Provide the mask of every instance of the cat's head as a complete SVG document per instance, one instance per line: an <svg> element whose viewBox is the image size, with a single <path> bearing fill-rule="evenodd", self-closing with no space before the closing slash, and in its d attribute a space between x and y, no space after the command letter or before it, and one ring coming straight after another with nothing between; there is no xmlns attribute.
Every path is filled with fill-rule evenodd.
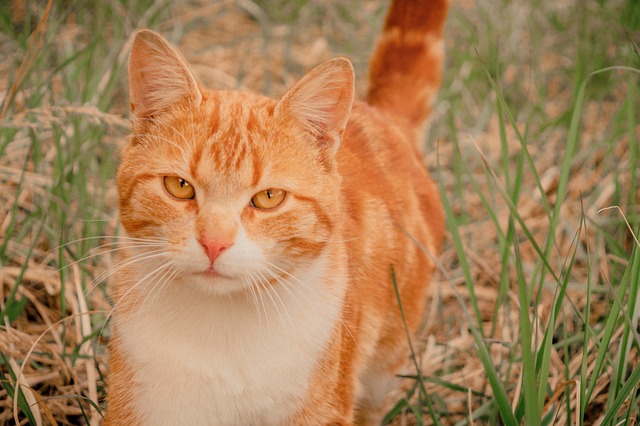
<svg viewBox="0 0 640 426"><path fill-rule="evenodd" d="M150 30L142 30L134 37L129 66L129 80L133 129L131 138L123 153L118 175L121 222L128 236L137 239L136 261L155 281L175 276L181 282L190 282L213 293L223 294L247 288L257 283L276 282L297 268L311 263L325 251L342 219L340 184L335 157L353 103L353 69L346 59L337 59L324 63L305 76L279 100L243 92L203 90L177 51L160 36Z"/></svg>

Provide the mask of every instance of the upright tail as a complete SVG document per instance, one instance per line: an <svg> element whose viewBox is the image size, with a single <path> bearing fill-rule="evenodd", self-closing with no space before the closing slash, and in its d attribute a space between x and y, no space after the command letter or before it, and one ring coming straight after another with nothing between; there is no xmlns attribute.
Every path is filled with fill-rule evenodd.
<svg viewBox="0 0 640 426"><path fill-rule="evenodd" d="M443 32L448 9L448 0L392 0L387 14L382 32L370 62L370 81L366 99L368 103L399 119L401 124L416 132L421 131L431 110L431 106L440 87L444 56Z"/></svg>

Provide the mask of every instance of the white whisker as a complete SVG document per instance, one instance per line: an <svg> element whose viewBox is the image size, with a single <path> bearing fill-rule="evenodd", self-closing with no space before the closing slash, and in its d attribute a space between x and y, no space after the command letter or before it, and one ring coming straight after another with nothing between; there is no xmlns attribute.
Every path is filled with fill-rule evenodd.
<svg viewBox="0 0 640 426"><path fill-rule="evenodd" d="M274 292L280 303L285 310L287 314L290 323L291 318L286 310L286 306L280 297L277 293L277 290L272 287L268 280L261 271L257 271L257 273L261 279L261 287L267 295L271 301L273 306L277 313L281 323L284 323L284 319L280 311L274 298L271 293Z"/></svg>
<svg viewBox="0 0 640 426"><path fill-rule="evenodd" d="M296 299L296 294L294 294L290 287L293 287L293 284L291 283L286 279L273 271L272 270L267 268L266 270L273 278L277 280L292 299ZM267 265L277 268L276 266L267 261Z"/></svg>
<svg viewBox="0 0 640 426"><path fill-rule="evenodd" d="M97 287L100 282L104 281L107 277L128 266L135 263L141 263L151 259L154 259L158 257L166 256L167 254L166 250L161 249L157 249L137 254L129 258L125 261L119 263L108 269L94 278L93 283L87 290L86 293L88 295Z"/></svg>
<svg viewBox="0 0 640 426"><path fill-rule="evenodd" d="M305 284L292 274L285 270L270 262L265 262L270 266L276 269L289 277L297 282L300 285L294 288L310 292L313 295L323 301L323 296L319 295L313 288ZM339 321L356 344L358 346L358 341L356 340L348 326L344 322L340 317Z"/></svg>
<svg viewBox="0 0 640 426"><path fill-rule="evenodd" d="M300 285L295 287L296 289L300 288L301 289L312 293L312 295L320 299L320 300L324 300L323 295L318 294L312 287L307 284L302 282L299 278L287 271L270 262L265 262L270 266L276 269L299 284Z"/></svg>
<svg viewBox="0 0 640 426"><path fill-rule="evenodd" d="M264 300L262 293L260 290L260 283L259 278L255 276L252 274L250 277L255 287L256 293L259 298L260 303L265 316L265 318L267 325L267 329L270 329L269 317Z"/></svg>
<svg viewBox="0 0 640 426"><path fill-rule="evenodd" d="M110 236L101 235L95 236L81 238L67 242L49 250L50 254L60 249L68 247L68 246L82 242L89 241L104 239L111 239L119 241L107 242L93 249L99 249L103 247L120 243L119 239L120 240L131 241L136 242L155 243L159 243L166 242L168 239L160 238L140 238L125 236L120 236L114 235Z"/></svg>
<svg viewBox="0 0 640 426"><path fill-rule="evenodd" d="M144 285L143 290L149 285L149 279L157 274L161 271L172 266L172 263L165 263L155 268L144 276L142 277L133 285L117 300L116 300L109 316L116 310L120 303L126 299L130 293L140 285ZM164 256L164 253L160 254ZM136 302L137 305L137 299Z"/></svg>
<svg viewBox="0 0 640 426"><path fill-rule="evenodd" d="M162 247L166 244L156 243L139 243L126 246L117 247L97 253L85 256L75 261L69 263L58 269L57 272L60 272L76 264L82 263L88 260L96 257L114 253L121 250L140 248L158 247ZM119 244L121 243L107 243L95 248L99 249L107 247L111 245Z"/></svg>
<svg viewBox="0 0 640 426"><path fill-rule="evenodd" d="M242 276L242 280L246 283L250 293L255 308L258 313L258 319L260 326L262 323L260 312L259 305L256 293L256 284L252 276L247 276L249 277Z"/></svg>
<svg viewBox="0 0 640 426"><path fill-rule="evenodd" d="M152 297L151 302L153 302L158 296L166 285L167 284L172 281L179 272L179 268L176 268L178 262L171 261L158 268L159 271L163 270L162 275L158 277L154 280L154 284L151 289L147 294L140 306L144 306L149 298ZM142 291L146 291L146 287Z"/></svg>

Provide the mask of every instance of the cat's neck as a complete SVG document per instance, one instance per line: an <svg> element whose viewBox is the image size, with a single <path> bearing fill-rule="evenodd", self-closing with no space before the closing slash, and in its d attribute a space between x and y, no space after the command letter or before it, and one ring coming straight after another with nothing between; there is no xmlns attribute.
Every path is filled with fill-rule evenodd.
<svg viewBox="0 0 640 426"><path fill-rule="evenodd" d="M119 332L121 348L126 355L132 371L141 378L154 376L154 380L138 380L140 386L134 389L136 413L150 424L203 424L202 413L211 413L224 424L249 424L263 423L266 415L270 424L282 423L298 405L309 378L337 327L344 327L340 320L345 288L345 276L327 256L321 256L305 268L298 269L268 292L263 290L254 298L251 294L221 295L204 292L179 280L168 283L144 300L140 299L138 308L129 312L119 312L115 319L115 325ZM168 408L175 406L195 407L189 413L177 412ZM284 401L277 411L271 405L273 401ZM237 413L229 411L229 406L239 406ZM259 391L247 394L245 389L255 389ZM165 384L158 388L156 380ZM167 394L166 388L172 389L173 393Z"/></svg>

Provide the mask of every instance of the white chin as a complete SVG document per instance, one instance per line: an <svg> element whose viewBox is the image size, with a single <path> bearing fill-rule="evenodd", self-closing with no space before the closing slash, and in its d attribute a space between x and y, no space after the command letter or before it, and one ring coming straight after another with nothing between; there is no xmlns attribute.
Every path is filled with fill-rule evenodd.
<svg viewBox="0 0 640 426"><path fill-rule="evenodd" d="M226 295L245 290L248 284L238 277L227 277L222 275L206 274L195 274L185 279L189 284L193 285L200 290L209 294L220 295Z"/></svg>

